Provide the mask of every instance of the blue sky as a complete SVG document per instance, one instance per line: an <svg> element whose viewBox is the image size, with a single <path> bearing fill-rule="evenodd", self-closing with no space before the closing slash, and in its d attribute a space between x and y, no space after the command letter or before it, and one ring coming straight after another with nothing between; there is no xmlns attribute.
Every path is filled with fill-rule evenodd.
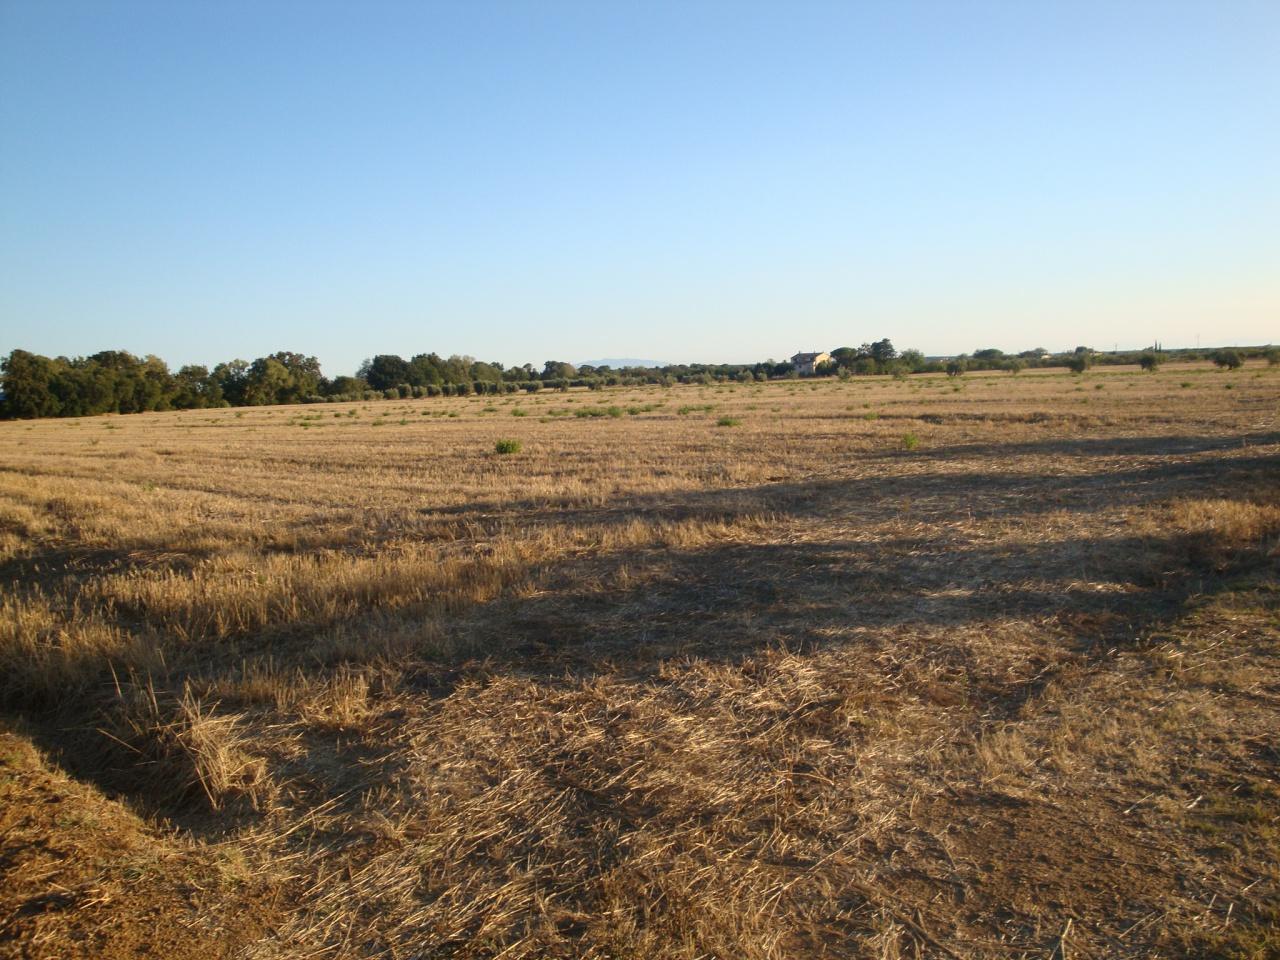
<svg viewBox="0 0 1280 960"><path fill-rule="evenodd" d="M995 346L1009 349L1280 341L1280 2L1186 2L586 3L62 2L0 0L0 348L75 355L116 347L160 355L176 366L290 349L318 355L330 374L348 372L371 353L458 352L509 363L615 357L738 362L883 338L935 354Z"/></svg>

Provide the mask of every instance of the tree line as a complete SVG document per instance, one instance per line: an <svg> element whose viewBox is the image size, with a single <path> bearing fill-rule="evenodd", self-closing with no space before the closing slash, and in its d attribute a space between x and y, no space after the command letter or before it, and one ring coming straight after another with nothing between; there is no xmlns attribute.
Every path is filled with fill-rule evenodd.
<svg viewBox="0 0 1280 960"><path fill-rule="evenodd" d="M767 360L751 364L673 364L656 367L577 366L563 361L546 361L540 369L528 363L510 367L456 355L444 358L432 352L405 358L389 353L366 359L354 376L325 377L316 357L284 350L252 361L232 360L212 367L186 365L173 372L161 358L151 355L140 358L124 351L103 351L84 358L48 357L15 348L0 364L0 418L63 417L182 409L501 393L557 389L685 383L752 382L800 376L790 361ZM1010 355L992 347L949 358L928 358L918 350L897 351L887 339L831 350L831 360L818 366L815 374L840 377L937 372L959 375L968 370L1007 370L1015 373L1027 367L1066 366L1080 373L1093 363L1139 363L1152 370L1167 358L1212 359L1221 366L1238 366L1243 357L1264 356L1273 364L1280 363L1280 351L1273 347L1239 348L1224 351L1156 350L1103 353L1081 346L1068 353L1052 354L1043 348Z"/></svg>

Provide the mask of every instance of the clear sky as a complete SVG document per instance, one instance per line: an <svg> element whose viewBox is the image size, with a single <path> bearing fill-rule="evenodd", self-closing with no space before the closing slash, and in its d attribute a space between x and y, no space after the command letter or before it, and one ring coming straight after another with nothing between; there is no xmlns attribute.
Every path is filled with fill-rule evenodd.
<svg viewBox="0 0 1280 960"><path fill-rule="evenodd" d="M618 357L738 362L883 338L933 354L982 348L1093 347L1280 342L1280 1L1049 2L579 2L154 2L0 0L0 348L78 355L115 347L162 356L175 366L289 349L319 356L329 374L347 373L372 353L458 352L509 363Z"/></svg>

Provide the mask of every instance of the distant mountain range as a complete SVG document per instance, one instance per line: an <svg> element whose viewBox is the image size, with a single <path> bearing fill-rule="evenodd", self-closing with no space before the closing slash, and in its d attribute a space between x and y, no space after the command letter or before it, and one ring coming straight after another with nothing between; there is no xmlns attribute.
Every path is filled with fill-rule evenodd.
<svg viewBox="0 0 1280 960"><path fill-rule="evenodd" d="M644 367L649 368L666 366L666 362L632 358L606 358L606 359L583 361L575 365L579 367L590 365L596 367L607 365L615 369L626 367Z"/></svg>

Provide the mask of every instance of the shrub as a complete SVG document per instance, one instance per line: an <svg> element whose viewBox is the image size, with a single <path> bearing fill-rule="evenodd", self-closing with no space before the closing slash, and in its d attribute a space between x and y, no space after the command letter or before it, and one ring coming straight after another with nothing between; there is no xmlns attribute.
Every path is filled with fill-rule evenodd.
<svg viewBox="0 0 1280 960"><path fill-rule="evenodd" d="M599 418L603 417L620 418L623 414L623 410L617 406L611 406L607 408L601 407L587 407L574 411L574 416L580 418Z"/></svg>
<svg viewBox="0 0 1280 960"><path fill-rule="evenodd" d="M948 377L958 377L964 374L967 365L964 360L954 359L947 362L945 370Z"/></svg>
<svg viewBox="0 0 1280 960"><path fill-rule="evenodd" d="M906 450L913 450L918 448L920 441L917 435L913 433L907 433L902 438L902 447Z"/></svg>
<svg viewBox="0 0 1280 960"><path fill-rule="evenodd" d="M1163 361L1163 357L1159 354L1153 351L1146 351L1140 356L1139 363L1143 370L1152 371L1156 371Z"/></svg>
<svg viewBox="0 0 1280 960"><path fill-rule="evenodd" d="M1073 373L1082 374L1091 366L1091 359L1089 354L1085 353L1077 353L1068 358L1066 365Z"/></svg>
<svg viewBox="0 0 1280 960"><path fill-rule="evenodd" d="M738 419L727 417L721 417L717 422L717 426L722 427L732 427L740 425L741 421Z"/></svg>
<svg viewBox="0 0 1280 960"><path fill-rule="evenodd" d="M1211 357L1212 361L1220 368L1229 369L1237 369L1242 366L1243 362L1238 352L1233 349L1225 349L1214 352Z"/></svg>
<svg viewBox="0 0 1280 960"><path fill-rule="evenodd" d="M382 395L384 399L399 399L400 395L398 389L394 388L387 388L383 391Z"/></svg>
<svg viewBox="0 0 1280 960"><path fill-rule="evenodd" d="M1269 347L1263 354L1269 366L1275 366L1280 365L1280 347Z"/></svg>
<svg viewBox="0 0 1280 960"><path fill-rule="evenodd" d="M500 455L516 454L520 452L522 448L521 441L514 439L499 439L495 444L495 452Z"/></svg>
<svg viewBox="0 0 1280 960"><path fill-rule="evenodd" d="M251 741L241 728L239 715L218 713L214 706L204 704L186 687L180 697L156 690L149 680L145 687L135 681L121 685L119 699L108 711L105 718L112 740L128 748L143 761L154 788L173 795L204 799L212 811L243 804L259 810L274 790L266 761L250 752Z"/></svg>
<svg viewBox="0 0 1280 960"><path fill-rule="evenodd" d="M539 392L542 388L542 382L537 380L532 380L524 383L524 389L529 393L534 393Z"/></svg>

